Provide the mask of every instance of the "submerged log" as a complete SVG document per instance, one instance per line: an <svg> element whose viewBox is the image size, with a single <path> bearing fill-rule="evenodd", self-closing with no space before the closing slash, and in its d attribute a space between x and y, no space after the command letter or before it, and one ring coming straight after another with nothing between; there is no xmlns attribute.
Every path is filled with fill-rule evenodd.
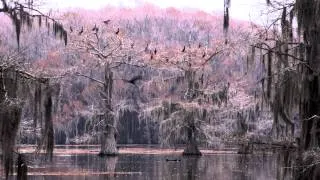
<svg viewBox="0 0 320 180"><path fill-rule="evenodd" d="M166 161L173 161L174 162L181 161L181 159L172 159L166 158Z"/></svg>

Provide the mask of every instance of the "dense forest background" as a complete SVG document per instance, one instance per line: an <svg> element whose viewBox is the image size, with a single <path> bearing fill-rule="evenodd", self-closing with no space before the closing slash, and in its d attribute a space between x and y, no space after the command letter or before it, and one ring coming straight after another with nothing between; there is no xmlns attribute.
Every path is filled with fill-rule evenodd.
<svg viewBox="0 0 320 180"><path fill-rule="evenodd" d="M220 101L213 108L215 115L205 124L212 139L204 144L219 146L222 139L226 140L235 136L247 134L252 136L265 135L271 130L271 120L266 113L258 113L260 118L254 118L256 111L261 111L258 98L259 90L256 85L261 70L257 67L255 74L248 74L247 59L247 53L252 35L256 30L247 22L235 21L231 23L228 43L225 43L225 38L222 27L222 17L212 15L199 11L182 12L174 8L160 9L150 6L138 9L127 9L109 8L99 11L76 10L56 15L58 19L62 19L71 39L68 45L64 46L62 41L54 41L52 36L48 36L48 30L44 28L34 29L25 29L21 36L20 48L23 55L23 62L21 66L34 74L41 76L56 77L59 82L59 93L55 98L56 105L54 114L55 142L59 144L83 144L99 142L98 117L103 108L99 93L99 83L81 75L103 79L104 71L99 65L95 56L77 49L82 48L78 41L82 40L83 36L88 36L93 33L92 28L97 27L103 35L120 30L120 37L129 42L126 46L133 46L130 52L118 50L119 59L132 58L135 64L126 63L114 69L115 74L113 98L113 106L122 111L121 116L117 125L118 133L117 142L123 144L159 144L161 132L160 127L161 122L148 118L144 118L140 115L147 107L160 105L163 101L181 101L185 93L185 83L176 83L183 79L184 73L176 63L184 58L181 50L185 47L196 63L209 55L215 48L223 51L219 54L211 58L204 67L203 75L205 85L203 89L218 93L223 90L223 86L230 85L226 93L228 100L225 104L219 96L216 101ZM26 106L23 111L22 126L20 134L20 142L28 144L35 143L36 139L33 129L33 115L31 106ZM2 40L3 52L9 52L17 48L16 42L11 40L15 38L15 32L9 18L2 16L3 22L8 24L1 29L2 34L6 34ZM135 84L125 82L137 76L143 77ZM177 143L183 143L182 139L177 139ZM107 25L102 21L111 20ZM166 62L164 58L168 58L170 62ZM153 51L158 53L152 56ZM83 34L79 34L83 30Z"/></svg>
<svg viewBox="0 0 320 180"><path fill-rule="evenodd" d="M294 2L286 3L267 1L267 14L275 17L274 21L266 26L229 19L230 1L225 1L224 15L214 15L199 11L180 11L173 8L161 9L148 5L133 9L107 7L98 11L76 9L63 12L50 12L50 16L33 9L32 3L23 4L15 3L9 8L4 0L0 19L3 25L0 29L0 52L1 62L0 67L1 143L4 156L5 168L11 168L15 144L38 144L38 152L43 148L52 153L55 144L101 144L100 155L118 155L118 144L158 144L162 146L184 146L183 155L201 155L199 148L218 148L236 144L240 146L239 153L250 153L249 144L267 144L289 149L296 149L298 159L302 162L298 167L318 163L314 153L318 151L319 138L318 125L319 98L318 47L319 34L318 29L319 1L298 0ZM5 123L4 119L11 119L10 124ZM314 167L307 172L312 173Z"/></svg>

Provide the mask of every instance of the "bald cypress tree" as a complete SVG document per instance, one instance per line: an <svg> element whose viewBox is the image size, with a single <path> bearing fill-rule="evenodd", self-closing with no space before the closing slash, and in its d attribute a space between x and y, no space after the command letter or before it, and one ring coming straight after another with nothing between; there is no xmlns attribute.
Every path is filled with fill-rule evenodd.
<svg viewBox="0 0 320 180"><path fill-rule="evenodd" d="M268 73L265 78L261 81L263 89L266 93L263 95L270 106L274 114L274 122L278 123L278 117L280 117L288 124L293 125L290 116L294 108L298 109L302 126L300 146L303 150L306 150L319 147L320 139L320 125L319 121L320 109L320 81L319 77L320 67L320 12L320 0L296 0L291 3L287 3L280 7L282 11L281 16L278 20L281 27L280 39L268 46L266 42L253 46L268 51L263 55L262 62ZM298 26L296 36L298 40L294 40L293 33L294 26L292 21L296 17ZM229 1L225 1L225 7L227 14L224 21L228 21L229 17L228 6L229 8ZM272 7L276 7L272 1L267 1L267 4ZM285 68L290 68L294 70L294 74ZM265 80L267 81L267 86L264 86ZM290 52L290 47L294 50ZM279 73L281 71L286 71L283 73ZM273 75L278 73L279 75Z"/></svg>
<svg viewBox="0 0 320 180"><path fill-rule="evenodd" d="M46 78L37 77L27 72L15 62L19 55L20 35L22 31L22 28L26 27L30 29L34 28L36 24L40 27L44 26L52 30L53 34L57 37L61 38L67 45L67 33L61 24L52 18L35 9L32 0L25 1L25 3L21 3L21 1L15 1L1 0L0 12L8 16L11 20L15 31L18 49L18 55L6 54L1 54L0 57L1 64L0 69L0 144L2 155L2 160L5 172L5 178L8 179L9 174L13 172L14 160L17 156L17 152L15 152L15 145L21 118L21 114L24 103L28 98L26 94L29 93L34 99L30 99L28 100L34 104L34 119L35 129L38 121L42 123L41 130L42 137L40 139L38 149L44 148L51 159L54 146L53 136L52 109L53 104L52 99L52 90L50 86L50 80ZM19 153L18 156L17 165L18 167L17 178L22 179L26 178L27 168L25 160Z"/></svg>

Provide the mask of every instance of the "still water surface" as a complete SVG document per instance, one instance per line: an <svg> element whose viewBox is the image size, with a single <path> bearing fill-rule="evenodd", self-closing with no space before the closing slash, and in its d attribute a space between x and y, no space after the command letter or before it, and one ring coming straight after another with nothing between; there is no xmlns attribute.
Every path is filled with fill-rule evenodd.
<svg viewBox="0 0 320 180"><path fill-rule="evenodd" d="M286 169L283 164L284 154L272 154L240 155L232 153L207 153L198 158L192 157L184 157L175 152L172 153L164 151L165 153L158 149L155 153L144 153L151 152L145 149L139 153L137 149L132 149L128 148L127 151L123 151L118 157L98 157L94 151L87 149L87 153L83 153L83 149L78 149L66 150L60 149L59 153L56 153L52 163L41 162L30 164L29 174L28 178L32 180L124 180L201 180L275 180L281 177ZM82 153L69 153L72 152L78 152L77 150ZM132 153L127 152L137 151ZM13 180L15 177L11 177Z"/></svg>

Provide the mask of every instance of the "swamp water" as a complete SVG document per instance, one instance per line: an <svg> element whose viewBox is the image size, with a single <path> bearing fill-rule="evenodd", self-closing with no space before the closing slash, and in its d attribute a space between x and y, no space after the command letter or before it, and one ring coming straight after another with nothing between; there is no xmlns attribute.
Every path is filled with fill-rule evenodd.
<svg viewBox="0 0 320 180"><path fill-rule="evenodd" d="M31 160L33 154L27 154L26 156L29 162L28 179L33 180L100 180L104 179L111 180L208 180L274 180L281 179L285 173L290 175L285 179L291 179L289 170L282 164L286 161L286 154L260 154L240 155L233 152L223 151L204 151L203 156L199 157L185 157L181 156L182 150L178 150L153 148L137 148L129 147L120 149L120 155L116 157L98 157L97 154L99 150L97 146L82 146L68 147L60 146L55 149L54 155L52 163L39 160L44 158L40 156L35 160ZM19 151L27 153L31 152L31 147L24 147ZM14 175L10 179L17 179Z"/></svg>

